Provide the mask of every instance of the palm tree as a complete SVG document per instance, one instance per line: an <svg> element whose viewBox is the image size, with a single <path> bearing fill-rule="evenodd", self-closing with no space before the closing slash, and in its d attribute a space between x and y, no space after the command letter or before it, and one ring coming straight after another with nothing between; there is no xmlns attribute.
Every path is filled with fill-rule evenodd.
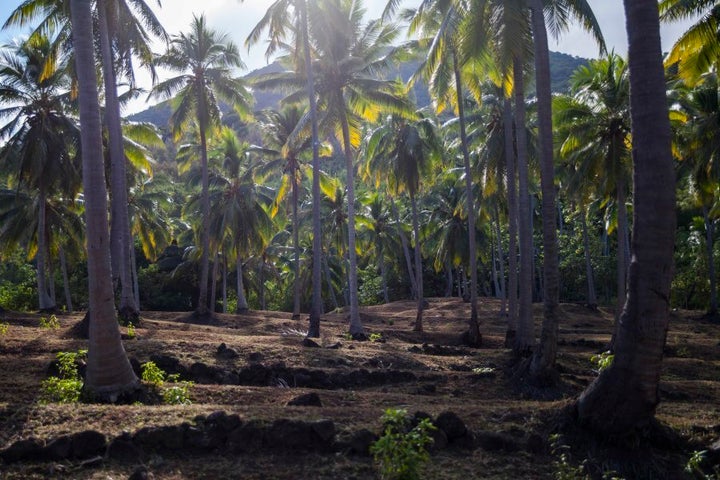
<svg viewBox="0 0 720 480"><path fill-rule="evenodd" d="M614 197L617 214L617 296L620 303L625 297L627 266L626 239L629 231L626 202L628 186L625 182L629 175L630 145L629 81L626 63L617 55L611 54L605 58L590 61L588 65L580 67L573 75L571 81L572 97L556 96L554 116L562 144L559 151L562 161L571 164L573 171L568 180L568 188L573 191L591 187L600 198ZM619 307L616 322L619 317Z"/></svg>
<svg viewBox="0 0 720 480"><path fill-rule="evenodd" d="M629 57L634 174L632 259L629 271L628 294L616 337L614 361L581 395L577 402L578 419L594 430L606 434L624 433L648 424L652 419L659 400L658 387L669 316L669 305L676 223L675 176L671 147L671 138L659 28L658 4L655 0L625 0L629 47Z"/></svg>
<svg viewBox="0 0 720 480"><path fill-rule="evenodd" d="M55 310L55 305L48 293L46 274L48 247L48 236L46 208L48 197L57 191L73 198L80 185L80 171L75 154L80 134L76 121L69 114L70 81L67 68L67 56L55 57L51 55L51 46L47 37L35 37L23 43L17 43L3 49L0 58L0 101L7 106L0 111L0 118L10 119L0 130L0 138L7 140L0 150L0 156L7 171L17 178L17 182L37 191L38 197L37 253L36 257L39 303L40 310Z"/></svg>
<svg viewBox="0 0 720 480"><path fill-rule="evenodd" d="M391 217L383 197L379 192L368 192L360 199L365 211L365 213L358 216L358 223L365 235L369 251L374 247L377 263L381 278L381 283L384 303L389 303L389 295L387 281L386 255L389 247L392 247L393 241L391 223Z"/></svg>
<svg viewBox="0 0 720 480"><path fill-rule="evenodd" d="M407 191L411 203L415 249L415 269L417 289L417 311L414 331L422 331L423 301L422 260L420 246L419 221L416 198L423 175L427 172L433 160L441 157L442 148L433 121L427 118L422 118L416 121L409 121L393 115L387 122L376 129L370 135L366 151L367 159L367 170L376 177L376 185L384 177L389 187L397 193Z"/></svg>
<svg viewBox="0 0 720 480"><path fill-rule="evenodd" d="M207 136L219 123L221 114L219 109L218 98L228 102L240 115L245 115L249 109L250 95L241 80L232 77L232 69L244 66L235 45L222 35L207 27L204 16L193 18L190 32L174 35L167 51L155 60L155 64L181 74L154 85L152 96L167 98L173 96L174 109L170 120L175 137L179 138L185 127L194 122L199 133L202 177L201 275L199 296L196 314L201 316L208 315L208 289L210 241L209 232L210 211Z"/></svg>
<svg viewBox="0 0 720 480"><path fill-rule="evenodd" d="M305 93L309 103L312 149L312 170L313 252L322 252L322 228L320 210L321 197L319 140L317 102L314 71L309 30L308 6L306 0L276 0L268 9L265 16L253 30L246 43L251 45L257 42L263 31L267 29L270 37L267 53L268 57L285 44L285 38L290 32L294 32L294 53L296 70L305 71ZM315 338L320 337L320 316L323 310L321 276L322 272L321 255L313 255L312 272L312 301L309 322L308 337ZM302 60L300 60L300 50L302 50ZM294 17L289 17L292 10Z"/></svg>
<svg viewBox="0 0 720 480"><path fill-rule="evenodd" d="M90 326L89 331L89 345L85 387L98 398L114 400L123 392L136 387L137 380L123 347L113 300L108 232L107 206L103 159L101 120L98 101L97 82L93 49L93 26L90 0L70 0L71 14L80 110L80 121L82 126L81 145L83 156L83 179L87 236Z"/></svg>

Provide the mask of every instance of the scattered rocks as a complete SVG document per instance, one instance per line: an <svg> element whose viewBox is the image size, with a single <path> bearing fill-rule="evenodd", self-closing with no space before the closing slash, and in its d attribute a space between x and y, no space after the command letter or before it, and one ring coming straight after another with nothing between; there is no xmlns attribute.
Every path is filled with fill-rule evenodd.
<svg viewBox="0 0 720 480"><path fill-rule="evenodd" d="M348 447L348 453L363 456L370 456L370 446L380 437L368 429L362 429L353 433L350 437L347 443Z"/></svg>
<svg viewBox="0 0 720 480"><path fill-rule="evenodd" d="M156 477L144 466L138 466L128 478L128 480L152 480Z"/></svg>
<svg viewBox="0 0 720 480"><path fill-rule="evenodd" d="M286 406L309 406L322 407L322 403L320 398L318 394L314 392L304 394L294 398L287 402Z"/></svg>
<svg viewBox="0 0 720 480"><path fill-rule="evenodd" d="M104 434L93 430L82 431L71 436L72 450L72 457L79 459L87 459L104 454L107 447L107 440Z"/></svg>
<svg viewBox="0 0 720 480"><path fill-rule="evenodd" d="M307 337L305 337L302 342L302 346L310 348L320 348L320 345L311 339Z"/></svg>
<svg viewBox="0 0 720 480"><path fill-rule="evenodd" d="M258 352L251 352L247 357L247 361L253 363L255 363L260 362L264 360L264 357L262 353Z"/></svg>
<svg viewBox="0 0 720 480"><path fill-rule="evenodd" d="M218 357L225 359L234 359L240 357L236 350L228 347L225 343L221 343L218 347L216 352Z"/></svg>
<svg viewBox="0 0 720 480"><path fill-rule="evenodd" d="M480 448L487 451L493 451L515 452L520 450L520 446L514 438L508 435L496 432L486 431L475 432L475 439Z"/></svg>
<svg viewBox="0 0 720 480"><path fill-rule="evenodd" d="M16 441L4 450L0 451L0 458L6 463L13 463L21 461L25 461L42 457L43 449L44 446L41 441L35 438L27 439Z"/></svg>
<svg viewBox="0 0 720 480"><path fill-rule="evenodd" d="M445 411L438 415L438 416L434 423L437 428L443 430L447 436L449 442L451 442L467 434L467 429L463 421L453 412L449 411Z"/></svg>

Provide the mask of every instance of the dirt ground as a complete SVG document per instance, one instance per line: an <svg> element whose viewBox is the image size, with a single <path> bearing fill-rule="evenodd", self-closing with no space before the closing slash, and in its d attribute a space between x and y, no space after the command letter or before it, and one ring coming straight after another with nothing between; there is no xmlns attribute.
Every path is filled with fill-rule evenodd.
<svg viewBox="0 0 720 480"><path fill-rule="evenodd" d="M425 333L411 332L415 313L413 301L361 308L362 322L374 341L358 342L347 337L346 315L340 311L323 316L319 349L302 345L308 319L292 320L289 313L251 311L244 315L217 315L216 321L201 325L187 322L188 313L144 312L134 338L124 339L128 356L143 363L158 355L177 360L185 368L197 363L223 372L240 372L240 380L196 382L191 391L192 404L179 406L157 405L40 404L40 384L57 352L86 348L86 342L71 334L82 315L58 315L59 329L40 328L40 314L0 313L0 321L10 326L0 338L0 449L31 436L44 441L85 430L95 430L111 438L149 426L178 425L220 410L247 420L272 421L279 418L308 420L331 419L340 440L362 429L381 433L381 416L388 407L425 412L434 418L444 411L454 412L479 439L499 435L505 442L495 449L490 442L447 448L433 452L424 479L551 479L561 469L549 443L555 416L597 375L590 357L602 350L609 340L613 316L611 309L590 310L580 305L562 304L559 357L560 386L547 391L524 387L512 379L511 352L503 347L506 325L497 300L481 298L480 315L483 346L475 350L461 345L470 307L459 299L431 298L424 316ZM689 451L719 440L720 426L720 326L695 312L675 311L672 316L660 389L662 401L656 416L689 443ZM156 479L213 478L271 479L378 479L371 457L341 452L274 452L246 454L210 453L152 455L143 462ZM59 478L112 479L128 478L139 464L106 459L87 465L76 461L0 463L0 478ZM288 401L310 391L318 394L323 406L287 406ZM271 373L267 382L242 380L251 367ZM664 478L678 478L683 467L679 455ZM535 305L536 331L540 329L541 305ZM593 454L574 450L574 463ZM222 343L233 355L218 354ZM310 378L326 379L326 384L314 385Z"/></svg>

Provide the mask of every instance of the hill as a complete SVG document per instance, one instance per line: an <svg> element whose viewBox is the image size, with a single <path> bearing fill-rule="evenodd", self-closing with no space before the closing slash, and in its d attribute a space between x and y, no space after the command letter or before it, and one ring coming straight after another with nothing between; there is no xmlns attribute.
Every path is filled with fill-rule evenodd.
<svg viewBox="0 0 720 480"><path fill-rule="evenodd" d="M573 71L581 65L586 64L588 60L580 57L576 57L558 52L550 52L552 90L559 93L567 92L569 87L569 79ZM140 112L127 117L130 121L147 122L152 123L161 128L166 127L171 111L168 101L166 101ZM279 93L273 92L255 91L255 109L258 110L276 107L283 96ZM387 78L399 78L406 82L416 70L420 62L414 61L408 61L387 73ZM431 102L425 85L419 84L413 88L411 95L419 108L428 106ZM281 66L275 62L247 74L245 78L281 71Z"/></svg>

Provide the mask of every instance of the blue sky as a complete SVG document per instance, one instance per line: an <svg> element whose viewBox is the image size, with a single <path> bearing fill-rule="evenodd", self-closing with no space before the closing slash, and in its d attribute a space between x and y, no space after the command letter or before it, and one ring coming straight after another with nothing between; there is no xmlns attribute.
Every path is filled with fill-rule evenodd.
<svg viewBox="0 0 720 480"><path fill-rule="evenodd" d="M206 0L200 2L196 0L163 0L163 9L155 8L159 18L169 33L176 33L187 28L194 14L205 13L209 25L218 31L228 33L238 45L242 45L249 31L258 21L269 4L269 0ZM622 0L588 0L597 17L609 47L614 49L617 54L625 55L627 51L625 24ZM577 28L573 28L556 41L551 39L551 49L573 55L591 58L598 56L597 48L589 36ZM243 50L244 60L250 70L266 65L263 46L259 45L250 51ZM689 23L688 22L662 27L663 48L667 51ZM21 4L21 0L1 0L0 5L0 21L4 23L12 10ZM379 16L387 0L365 0L369 18ZM12 37L22 32L12 31L0 33L0 43L7 43ZM418 4L420 0L406 0L404 6L413 6ZM131 111L140 110L145 106L138 103L130 107ZM155 4L154 0L147 0L151 4Z"/></svg>

